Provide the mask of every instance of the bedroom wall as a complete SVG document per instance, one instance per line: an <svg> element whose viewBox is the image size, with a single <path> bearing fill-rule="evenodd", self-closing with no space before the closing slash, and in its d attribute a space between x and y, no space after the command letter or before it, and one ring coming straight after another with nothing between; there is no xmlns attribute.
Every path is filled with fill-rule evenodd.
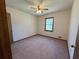
<svg viewBox="0 0 79 59"><path fill-rule="evenodd" d="M59 36L63 37L61 39L67 40L68 38L68 31L70 19L70 14L71 10L69 9L67 10L61 11L53 13L52 13L42 16L37 17L39 18L38 21L38 26L39 30L38 28L38 34L40 34L52 37L58 38L58 36ZM54 17L54 31L52 32L47 32L44 30L45 26L45 18L47 17Z"/></svg>
<svg viewBox="0 0 79 59"><path fill-rule="evenodd" d="M68 38L68 31L70 18L70 14L71 10L70 9L66 10L53 13L48 14L43 16L39 16L39 17L26 13L12 8L8 7L7 8L7 12L11 13L11 20L12 24L13 38L14 40L12 41L16 41L27 37L37 34L40 34L52 37L58 38L58 36L62 36L61 40L62 39L67 40ZM45 17L54 17L54 32L48 32L44 31L45 21Z"/></svg>
<svg viewBox="0 0 79 59"><path fill-rule="evenodd" d="M71 17L70 23L69 36L68 43L70 56L70 59L73 59L74 52L74 48L71 48L71 45L75 45L77 34L79 22L79 0L74 0L74 3L72 8Z"/></svg>
<svg viewBox="0 0 79 59"><path fill-rule="evenodd" d="M37 24L36 26L37 22L37 17L33 15L20 11L19 10L8 7L7 8L7 13L8 11L11 15L12 31L13 31L13 41L15 41L28 37L36 34L37 32Z"/></svg>

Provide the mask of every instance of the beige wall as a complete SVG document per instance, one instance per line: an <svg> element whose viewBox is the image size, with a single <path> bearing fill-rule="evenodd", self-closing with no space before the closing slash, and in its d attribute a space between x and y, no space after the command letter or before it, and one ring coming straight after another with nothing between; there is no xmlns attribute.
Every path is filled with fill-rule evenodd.
<svg viewBox="0 0 79 59"><path fill-rule="evenodd" d="M40 34L53 37L58 38L58 36L62 36L62 39L67 40L68 38L68 31L70 18L70 10L63 10L65 11L61 11L53 13L52 13L39 17L38 24L39 29L38 30L38 34ZM48 32L44 31L45 23L45 17L54 17L54 31L52 32Z"/></svg>
<svg viewBox="0 0 79 59"><path fill-rule="evenodd" d="M11 13L11 19L12 25L13 37L13 41L15 41L28 37L36 34L37 32L36 33L37 29L37 25L36 27L37 20L36 16L34 16L30 14L23 12L20 11L12 8L7 7L7 12Z"/></svg>
<svg viewBox="0 0 79 59"><path fill-rule="evenodd" d="M71 18L70 23L69 36L68 43L70 55L70 59L73 59L74 49L75 48L71 48L71 45L75 45L77 34L79 21L79 0L74 0L74 4L72 8Z"/></svg>
<svg viewBox="0 0 79 59"><path fill-rule="evenodd" d="M71 45L75 45L75 44L77 33L79 21L79 0L73 0L75 1L73 6L72 9L72 14L70 10L66 10L53 13L51 13L47 15L38 17L38 20L37 17L27 13L25 13L15 9L7 7L7 12L11 13L11 17L12 19L11 20L12 24L12 28L14 41L16 41L22 39L26 37L28 37L37 33L40 34L53 37L58 38L58 36L62 36L62 39L67 40L68 38L68 44L70 56L70 59L73 59L74 49L75 48L71 48ZM45 23L45 17L54 17L54 32L48 32L44 31ZM68 36L68 28L69 30L69 39ZM70 13L71 15L71 21L70 18ZM69 26L70 23L70 28Z"/></svg>
<svg viewBox="0 0 79 59"><path fill-rule="evenodd" d="M69 21L70 15L70 10L66 10L53 13L50 13L50 14L39 17L33 15L23 12L20 11L9 7L7 7L7 12L11 13L11 16L12 28L14 41L16 41L24 38L27 37L31 36L38 33L39 34L40 34L53 37L58 38L58 36L62 36L62 39L67 40L68 34L68 29L69 23L70 19ZM44 31L45 23L45 17L54 17L54 32L48 32Z"/></svg>

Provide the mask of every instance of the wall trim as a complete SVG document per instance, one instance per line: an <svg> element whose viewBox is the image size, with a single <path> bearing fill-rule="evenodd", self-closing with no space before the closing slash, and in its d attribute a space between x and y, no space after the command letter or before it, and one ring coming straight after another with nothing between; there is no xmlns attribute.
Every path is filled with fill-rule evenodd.
<svg viewBox="0 0 79 59"><path fill-rule="evenodd" d="M36 34L39 35L52 38L60 40L67 41L67 40L57 38L45 35L41 34Z"/></svg>
<svg viewBox="0 0 79 59"><path fill-rule="evenodd" d="M16 42L24 40L31 37L39 35L42 36L52 38L59 40L68 41L66 40L57 38L44 35L40 34L34 34L34 35L27 37L24 38L13 42L13 43L17 43Z"/></svg>
<svg viewBox="0 0 79 59"><path fill-rule="evenodd" d="M37 35L38 34L33 34L35 35L32 35L28 37L25 37L25 38L12 42L15 43L26 39Z"/></svg>

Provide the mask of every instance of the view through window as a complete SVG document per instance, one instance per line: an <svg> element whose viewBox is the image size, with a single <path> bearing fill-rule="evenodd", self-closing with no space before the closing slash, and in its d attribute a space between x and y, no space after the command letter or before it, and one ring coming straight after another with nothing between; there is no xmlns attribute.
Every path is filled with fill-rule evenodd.
<svg viewBox="0 0 79 59"><path fill-rule="evenodd" d="M49 18L45 18L45 31L48 31L52 32L53 31L54 21L54 17L47 17Z"/></svg>

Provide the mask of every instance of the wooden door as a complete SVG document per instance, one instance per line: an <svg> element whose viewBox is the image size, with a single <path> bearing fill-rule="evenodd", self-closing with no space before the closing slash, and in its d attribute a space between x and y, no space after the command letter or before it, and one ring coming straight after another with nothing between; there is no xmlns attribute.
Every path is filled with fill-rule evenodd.
<svg viewBox="0 0 79 59"><path fill-rule="evenodd" d="M79 59L79 27L78 29L77 39L76 42L76 46L72 46L75 48L74 57L73 59Z"/></svg>
<svg viewBox="0 0 79 59"><path fill-rule="evenodd" d="M7 13L7 15L8 27L9 33L10 43L13 43L13 36L12 29L11 18L11 14L9 13Z"/></svg>
<svg viewBox="0 0 79 59"><path fill-rule="evenodd" d="M6 11L5 0L0 0L0 59L12 59L11 51L11 47L10 44L11 46L10 41L9 38L10 40L9 35L8 24L7 20Z"/></svg>

